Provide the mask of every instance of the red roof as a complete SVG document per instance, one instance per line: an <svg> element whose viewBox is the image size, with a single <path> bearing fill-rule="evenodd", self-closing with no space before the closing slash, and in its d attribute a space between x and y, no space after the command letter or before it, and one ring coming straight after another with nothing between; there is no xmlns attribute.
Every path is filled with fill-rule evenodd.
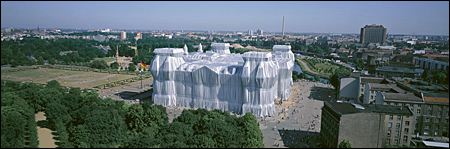
<svg viewBox="0 0 450 149"><path fill-rule="evenodd" d="M425 57L448 57L446 58L450 57L447 55L443 55L431 54L426 54L422 56Z"/></svg>

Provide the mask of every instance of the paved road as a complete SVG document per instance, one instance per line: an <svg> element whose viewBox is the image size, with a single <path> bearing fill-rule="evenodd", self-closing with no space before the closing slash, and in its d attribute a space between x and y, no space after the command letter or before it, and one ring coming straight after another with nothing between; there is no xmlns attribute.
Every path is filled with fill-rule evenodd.
<svg viewBox="0 0 450 149"><path fill-rule="evenodd" d="M316 139L320 131L321 110L324 101L330 101L332 98L332 87L321 83L302 80L299 82L294 82L294 86L292 88L292 94L288 101L283 101L283 105L276 105L276 112L275 116L269 117L262 121L260 117L258 121L264 137L263 141L266 148L272 148L279 147L277 148L295 147L293 148L315 147L318 141ZM279 146L275 146L276 143L280 144ZM277 123L279 119L281 123ZM274 131L274 125L276 128Z"/></svg>

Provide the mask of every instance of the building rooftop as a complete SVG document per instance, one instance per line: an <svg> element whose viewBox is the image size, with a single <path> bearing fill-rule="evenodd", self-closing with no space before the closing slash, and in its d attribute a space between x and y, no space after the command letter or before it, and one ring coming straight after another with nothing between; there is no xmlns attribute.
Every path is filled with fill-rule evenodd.
<svg viewBox="0 0 450 149"><path fill-rule="evenodd" d="M402 93L406 92L406 91L398 87L394 84L388 84L372 83L368 83L370 86L372 90L382 90L395 93Z"/></svg>
<svg viewBox="0 0 450 149"><path fill-rule="evenodd" d="M411 93L381 93L382 94L385 96L385 100L389 100L404 101L421 102L423 102L422 98L416 96L415 94Z"/></svg>
<svg viewBox="0 0 450 149"><path fill-rule="evenodd" d="M369 77L361 77L361 83L381 83L383 82L384 78Z"/></svg>
<svg viewBox="0 0 450 149"><path fill-rule="evenodd" d="M423 93L424 98L425 102L440 103L445 103L449 104L449 96L448 92L439 92L437 93Z"/></svg>
<svg viewBox="0 0 450 149"><path fill-rule="evenodd" d="M422 55L422 57L444 57L448 58L450 56L446 55L442 55L432 54L424 54L426 55Z"/></svg>
<svg viewBox="0 0 450 149"><path fill-rule="evenodd" d="M327 104L332 107L335 111L339 112L341 115L357 113L384 113L388 114L405 115L413 115L413 114L409 109L407 106L396 106L388 105L368 104L361 104L347 103L329 102L325 102L325 104Z"/></svg>
<svg viewBox="0 0 450 149"><path fill-rule="evenodd" d="M383 66L381 67L377 67L376 70L379 71L386 71L397 72L412 73L418 73L422 74L424 71L424 69L411 69L404 67L393 67L387 66Z"/></svg>

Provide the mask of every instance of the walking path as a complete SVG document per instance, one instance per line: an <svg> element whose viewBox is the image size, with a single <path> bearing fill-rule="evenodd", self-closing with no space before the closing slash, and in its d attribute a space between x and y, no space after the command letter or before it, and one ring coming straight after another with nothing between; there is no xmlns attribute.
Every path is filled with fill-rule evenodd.
<svg viewBox="0 0 450 149"><path fill-rule="evenodd" d="M52 132L56 132L51 130L47 128L42 128L39 126L37 126L38 137L39 143L39 148L55 148L57 147L55 143L57 141L53 139L53 137ZM37 112L39 113L35 114L35 118L36 122L46 120L46 117L45 117L43 112Z"/></svg>
<svg viewBox="0 0 450 149"><path fill-rule="evenodd" d="M283 101L282 105L276 105L276 113L273 117L258 118L264 138L263 141L266 148L274 148L276 147L281 148L292 147L296 148L315 147L319 141L317 139L320 132L321 110L324 101L330 101L332 96L332 92L331 86L321 83L303 80L299 82L294 82L292 89L292 93L288 101Z"/></svg>
<svg viewBox="0 0 450 149"><path fill-rule="evenodd" d="M321 73L318 73L314 71L313 71L309 68L307 64L300 59L298 59L302 64L306 70L314 74L318 74L318 75Z"/></svg>

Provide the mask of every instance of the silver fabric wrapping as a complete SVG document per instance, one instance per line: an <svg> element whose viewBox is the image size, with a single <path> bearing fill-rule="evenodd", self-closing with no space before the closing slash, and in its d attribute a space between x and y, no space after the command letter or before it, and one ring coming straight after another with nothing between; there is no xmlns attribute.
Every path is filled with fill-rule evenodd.
<svg viewBox="0 0 450 149"><path fill-rule="evenodd" d="M213 50L205 53L193 52L185 55L185 49L177 48L165 48L155 49L155 56L150 66L150 69L154 78L153 87L153 93L152 97L155 104L166 106L177 106L193 108L198 108L219 109L223 111L227 110L242 114L249 112L256 116L272 116L275 110L274 103L274 98L288 99L291 94L292 76L293 63L294 59L290 57L291 51L282 51L286 48L290 49L290 46L282 46L276 53L272 54L268 52L248 52L241 54L229 53L229 44L220 44L212 44Z"/></svg>

